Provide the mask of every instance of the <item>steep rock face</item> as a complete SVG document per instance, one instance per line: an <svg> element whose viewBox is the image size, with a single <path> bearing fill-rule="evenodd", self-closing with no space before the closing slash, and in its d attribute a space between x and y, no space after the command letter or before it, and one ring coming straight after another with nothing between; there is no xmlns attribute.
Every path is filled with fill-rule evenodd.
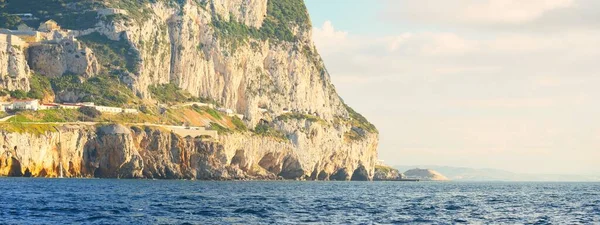
<svg viewBox="0 0 600 225"><path fill-rule="evenodd" d="M258 28L262 26L264 19L267 14L267 0L214 0L210 2L210 7L219 15L224 19L228 21L232 19L249 26Z"/></svg>
<svg viewBox="0 0 600 225"><path fill-rule="evenodd" d="M29 91L29 84L30 70L24 53L25 45L21 39L15 36L10 35L0 34L0 89L19 90Z"/></svg>
<svg viewBox="0 0 600 225"><path fill-rule="evenodd" d="M100 68L92 50L83 46L80 42L73 40L65 39L55 43L44 43L32 46L29 49L29 62L33 70L37 71L41 74L51 78L61 76L66 73L83 76L88 78L97 74Z"/></svg>
<svg viewBox="0 0 600 225"><path fill-rule="evenodd" d="M100 22L97 28L79 32L79 36L97 32L113 40L127 39L138 57L137 68L129 79L134 90L144 97L149 97L148 86L157 84L174 83L195 96L202 96L217 100L224 106L243 114L250 120L250 124L255 125L263 116L258 107L268 109L270 114L279 115L284 109L317 115L331 122L336 116L347 117L347 113L333 86L321 60L312 42L310 28L296 28L297 42L283 42L269 39L263 40L250 37L230 37L224 34L220 37L215 27L213 14L221 14L227 12L239 12L243 21L253 18L260 22L265 16L267 1L224 1L214 0L203 6L193 1L186 1L177 7L156 3L148 6L149 12L143 22L134 22L127 20ZM262 13L249 13L254 10Z"/></svg>
<svg viewBox="0 0 600 225"><path fill-rule="evenodd" d="M311 29L306 10L301 1L233 0L184 0L175 2L153 1L137 7L122 8L129 13L112 17L102 17L92 29L68 31L68 35L84 41L108 39L98 43L110 48L117 46L117 58L122 57L126 68L117 68L120 79L142 98L152 98L148 86L171 83L193 95L212 99L223 106L244 115L244 123L252 129L262 122L280 132L282 137L276 138L245 132L223 135L215 142L192 138L181 138L159 130L131 131L127 133L105 133L88 128L77 130L87 139L81 139L83 146L60 147L83 153L74 161L54 158L50 161L74 166L72 176L221 179L272 178L330 180L372 180L377 154L378 135L374 127L368 130L361 124L366 120L348 108L337 94L323 63L311 39ZM72 67L63 63L66 46L59 45L43 45L31 50L31 64L49 76L60 76ZM25 159L14 156L11 151L5 150L6 162L20 162L21 168L37 168ZM77 93L56 93L60 100L78 99ZM120 8L123 2L134 4L131 0L115 1L107 0L107 7ZM19 151L25 151L32 146L10 139L12 147L17 146ZM268 12L274 10L290 9L276 4L287 4L291 2L296 12ZM44 148L50 151L59 143L50 141ZM70 71L77 74L88 74L91 59L86 61L86 73ZM288 21L275 16L296 15ZM56 58L42 52L54 50ZM56 167L45 165L48 171L56 171ZM56 132L43 134L55 138ZM35 138L19 134L21 138ZM38 169L31 174L40 174Z"/></svg>
<svg viewBox="0 0 600 225"><path fill-rule="evenodd" d="M51 127L42 133L24 133L0 131L0 176L58 177L61 173L66 177L134 178L185 179L276 179L280 177L286 179L331 180L348 180L352 177L358 177L354 180L368 180L372 176L364 165L355 166L347 161L360 160L351 156L318 160L313 163L307 163L296 153L294 143L247 134L233 134L221 136L219 140L203 140L199 138L183 138L169 132L154 128L129 128L119 125L109 125L97 128L84 126L69 126ZM338 173L334 178L329 176L334 173Z"/></svg>

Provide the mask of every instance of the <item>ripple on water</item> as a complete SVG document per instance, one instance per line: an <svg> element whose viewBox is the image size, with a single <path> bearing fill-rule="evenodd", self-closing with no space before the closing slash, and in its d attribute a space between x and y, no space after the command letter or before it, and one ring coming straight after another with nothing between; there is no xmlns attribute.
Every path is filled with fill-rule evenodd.
<svg viewBox="0 0 600 225"><path fill-rule="evenodd" d="M593 195L589 193L600 193L600 183L492 183L419 183L319 182L191 182L171 181L32 179L0 178L0 223L17 224L46 223L119 224L153 223L160 224L197 224L199 220L207 224L223 223L230 224L312 224L368 224L372 223L393 224L600 224L600 195Z"/></svg>

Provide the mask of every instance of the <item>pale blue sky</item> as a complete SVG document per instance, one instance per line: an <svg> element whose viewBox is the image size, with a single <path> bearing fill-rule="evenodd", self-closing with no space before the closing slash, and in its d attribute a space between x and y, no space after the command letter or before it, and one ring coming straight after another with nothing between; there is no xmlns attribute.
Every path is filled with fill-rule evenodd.
<svg viewBox="0 0 600 225"><path fill-rule="evenodd" d="M528 173L600 173L600 107L596 105L600 95L600 76L597 63L600 59L600 1L582 0L542 0L534 1L500 0L461 0L447 1L427 0L413 1L391 0L305 0L313 21L315 43L325 62L340 95L351 105L374 123L381 132L379 157L389 164L417 165L422 164L496 168Z"/></svg>

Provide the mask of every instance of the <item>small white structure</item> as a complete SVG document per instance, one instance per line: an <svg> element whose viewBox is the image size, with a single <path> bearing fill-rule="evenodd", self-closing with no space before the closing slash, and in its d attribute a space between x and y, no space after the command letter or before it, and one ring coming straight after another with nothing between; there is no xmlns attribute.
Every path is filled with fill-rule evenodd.
<svg viewBox="0 0 600 225"><path fill-rule="evenodd" d="M124 110L123 108L123 113L139 114L137 113L139 113L137 109L131 109L125 108Z"/></svg>
<svg viewBox="0 0 600 225"><path fill-rule="evenodd" d="M228 116L232 116L234 115L234 111L230 109L222 108L218 108L217 110L227 114Z"/></svg>
<svg viewBox="0 0 600 225"><path fill-rule="evenodd" d="M10 109L27 110L32 110L37 111L39 108L39 100L35 99L33 100L17 100L12 102L12 108Z"/></svg>
<svg viewBox="0 0 600 225"><path fill-rule="evenodd" d="M59 107L63 109L78 109L82 107L82 106L78 104L66 103L64 104L60 104Z"/></svg>
<svg viewBox="0 0 600 225"><path fill-rule="evenodd" d="M0 102L0 111L12 110L16 109L23 110L31 110L35 111L39 110L62 109L78 109L82 107L87 107L94 108L100 112L113 113L128 113L137 114L139 110L128 108L111 107L105 106L96 106L93 102L73 103L65 103L61 104L53 103L43 104L39 104L39 100L35 99L36 100L16 100L10 103L6 103Z"/></svg>
<svg viewBox="0 0 600 225"><path fill-rule="evenodd" d="M32 13L19 13L17 14L10 14L12 15L20 17L21 20L33 20L38 19L34 17Z"/></svg>
<svg viewBox="0 0 600 225"><path fill-rule="evenodd" d="M116 107L100 106L95 106L96 109L101 112L114 113L119 113L123 112L123 109L121 108Z"/></svg>

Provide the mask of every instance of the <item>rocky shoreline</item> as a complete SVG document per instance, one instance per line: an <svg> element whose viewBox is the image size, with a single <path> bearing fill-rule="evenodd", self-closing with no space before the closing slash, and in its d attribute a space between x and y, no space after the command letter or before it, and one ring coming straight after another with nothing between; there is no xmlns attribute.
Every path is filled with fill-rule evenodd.
<svg viewBox="0 0 600 225"><path fill-rule="evenodd" d="M356 165L343 160L336 160L336 152L312 164L294 151L294 143L263 137L257 137L250 134L235 134L221 135L218 140L198 137L181 137L173 133L152 127L127 127L122 125L82 126L55 126L53 131L46 131L38 134L0 131L0 176L49 177L62 177L105 178L187 179L219 180L373 180L374 170L362 165L357 155ZM352 160L351 155L347 155L345 160Z"/></svg>

